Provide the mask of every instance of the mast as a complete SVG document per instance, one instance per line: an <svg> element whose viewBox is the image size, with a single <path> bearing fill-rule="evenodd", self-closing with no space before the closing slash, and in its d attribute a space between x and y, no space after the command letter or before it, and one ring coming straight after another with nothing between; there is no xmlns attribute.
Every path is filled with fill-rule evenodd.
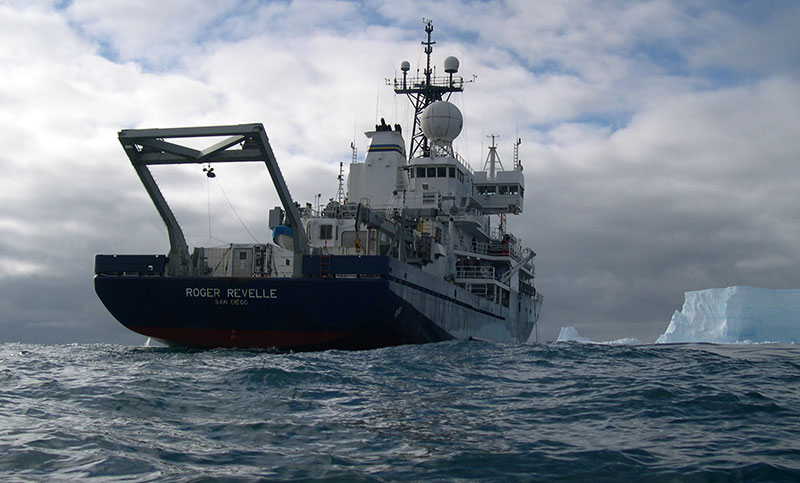
<svg viewBox="0 0 800 483"><path fill-rule="evenodd" d="M406 94L414 107L415 111L409 155L409 160L421 156L429 156L430 148L421 128L420 117L425 108L436 101L448 99L453 92L462 92L464 81L462 77L453 75L458 71L459 60L454 57L445 58L444 65L447 76L436 77L431 66L431 56L435 42L430 38L433 30L432 20L424 20L427 39L421 43L425 46L424 51L426 55L426 66L423 72L423 76L407 77L410 66L409 61L403 61L401 65L402 77L394 79L394 91L398 94Z"/></svg>
<svg viewBox="0 0 800 483"><path fill-rule="evenodd" d="M343 164L344 163L340 162L339 173L338 178L337 176L338 181L337 202L341 205L344 200L344 187L343 185L344 181L343 168Z"/></svg>
<svg viewBox="0 0 800 483"><path fill-rule="evenodd" d="M501 162L496 150L497 147L495 143L495 139L500 135L492 134L487 136L491 138L492 142L491 146L489 148L489 153L483 168L486 171L488 167L489 177L487 178L491 181L496 181L496 170L498 163L500 167L500 170L504 170Z"/></svg>

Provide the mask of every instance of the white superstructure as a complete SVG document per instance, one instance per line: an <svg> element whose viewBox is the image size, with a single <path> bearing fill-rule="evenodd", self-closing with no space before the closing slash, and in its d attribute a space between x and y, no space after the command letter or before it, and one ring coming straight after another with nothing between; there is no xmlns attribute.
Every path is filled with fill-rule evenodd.
<svg viewBox="0 0 800 483"><path fill-rule="evenodd" d="M427 67L424 77L408 78L409 62L401 63L402 77L395 80L395 91L408 95L417 110L409 156L401 127L381 120L374 130L365 133L369 143L365 158L350 164L346 197L342 202L331 200L325 207L315 210L309 204L300 212L312 255L387 255L413 267L429 278L432 290L469 298L471 304L506 321L511 326L532 328L538 318L542 297L534 287L534 252L523 246L519 238L506 230L505 216L520 214L524 208L525 181L517 155L517 141L512 169L503 169L493 137L483 170L475 171L453 150L453 142L462 131L464 118L458 108L443 97L462 90L464 80L454 76L458 69L458 60L449 56L445 62L446 78L434 78L430 64L432 26L428 22ZM291 266L274 263L279 270L289 274ZM516 336L491 338L513 340ZM435 305L445 303L440 301L426 303ZM517 329L508 332L519 334Z"/></svg>

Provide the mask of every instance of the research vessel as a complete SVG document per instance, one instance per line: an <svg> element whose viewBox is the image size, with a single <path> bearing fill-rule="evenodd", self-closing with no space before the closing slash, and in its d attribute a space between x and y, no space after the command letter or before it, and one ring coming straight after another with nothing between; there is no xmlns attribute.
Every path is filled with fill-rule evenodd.
<svg viewBox="0 0 800 483"><path fill-rule="evenodd" d="M364 160L357 160L355 145L345 191L343 166L340 162L339 193L324 206L301 205L293 200L262 124L123 130L117 134L122 146L166 226L170 247L167 255L95 255L94 290L110 313L125 327L169 345L197 348L233 347L289 350L368 349L397 345L471 339L516 343L529 341L536 326L543 298L535 287L534 252L507 228L507 217L523 212L525 183L516 140L512 165L504 170L493 138L482 171L473 170L454 150L453 143L464 125L461 111L449 101L452 94L461 92L467 82L458 74L459 61L454 57L444 59L444 76L437 76L431 65L433 25L427 21L424 48L427 63L422 71L412 75L408 61L401 62L401 74L387 81L398 95L407 96L415 110L408 151L400 125L382 122L366 133L368 147ZM223 246L190 248L176 218L150 172L149 165L201 164L207 176L213 176L214 163L264 162L282 205L269 211L268 220L274 243L234 243ZM209 145L197 150L197 142Z"/></svg>

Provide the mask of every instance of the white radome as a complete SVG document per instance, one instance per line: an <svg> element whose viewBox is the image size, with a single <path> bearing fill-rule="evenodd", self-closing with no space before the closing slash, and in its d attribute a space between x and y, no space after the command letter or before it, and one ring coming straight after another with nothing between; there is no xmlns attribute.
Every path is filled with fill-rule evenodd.
<svg viewBox="0 0 800 483"><path fill-rule="evenodd" d="M436 101L424 109L420 117L421 128L425 136L432 141L440 141L451 142L460 134L463 124L463 117L459 109L454 105L446 101Z"/></svg>
<svg viewBox="0 0 800 483"><path fill-rule="evenodd" d="M452 74L458 72L459 66L459 61L456 57L451 56L444 59L444 64L445 72Z"/></svg>

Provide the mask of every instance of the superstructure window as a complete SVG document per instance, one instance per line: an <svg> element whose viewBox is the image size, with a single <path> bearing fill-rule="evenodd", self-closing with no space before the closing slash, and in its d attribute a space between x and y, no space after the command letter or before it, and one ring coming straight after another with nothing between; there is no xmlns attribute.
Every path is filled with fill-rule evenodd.
<svg viewBox="0 0 800 483"><path fill-rule="evenodd" d="M455 167L450 166L449 168L448 166L448 177L451 178L455 178L456 176L456 172Z"/></svg>
<svg viewBox="0 0 800 483"><path fill-rule="evenodd" d="M418 178L425 178L426 176L426 168L422 167L417 167L416 169Z"/></svg>
<svg viewBox="0 0 800 483"><path fill-rule="evenodd" d="M445 167L438 167L437 170L437 177L442 178L446 178L447 176L447 168Z"/></svg>
<svg viewBox="0 0 800 483"><path fill-rule="evenodd" d="M496 195L498 186L496 185L478 185L480 186L476 186L477 191L479 194L488 195Z"/></svg>
<svg viewBox="0 0 800 483"><path fill-rule="evenodd" d="M327 225L320 225L320 232L319 239L324 240L329 240L333 238L333 225L329 225L325 224Z"/></svg>
<svg viewBox="0 0 800 483"><path fill-rule="evenodd" d="M427 170L427 177L431 178L435 178L436 176L436 168L434 167L428 167Z"/></svg>

